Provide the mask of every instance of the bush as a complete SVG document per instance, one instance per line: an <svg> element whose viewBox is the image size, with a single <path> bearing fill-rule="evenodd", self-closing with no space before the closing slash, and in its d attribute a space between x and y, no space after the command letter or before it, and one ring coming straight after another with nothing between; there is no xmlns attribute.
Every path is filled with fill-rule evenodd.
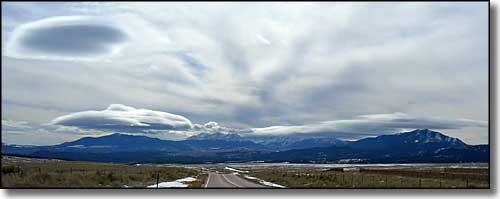
<svg viewBox="0 0 500 199"><path fill-rule="evenodd" d="M2 166L2 174L18 173L20 172L20 168L12 165L8 165L10 166Z"/></svg>

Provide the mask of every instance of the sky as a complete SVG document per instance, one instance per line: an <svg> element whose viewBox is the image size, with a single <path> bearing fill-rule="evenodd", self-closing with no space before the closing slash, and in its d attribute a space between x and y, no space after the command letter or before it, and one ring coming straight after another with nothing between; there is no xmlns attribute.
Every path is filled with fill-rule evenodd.
<svg viewBox="0 0 500 199"><path fill-rule="evenodd" d="M201 133L237 133L244 136L326 135L348 140L407 131L419 128L429 128L460 139L469 144L486 144L488 140L488 2L223 2L57 2L43 3L21 2L2 2L2 143L44 145L61 143L87 136L98 136L114 133L138 134L165 139L179 140Z"/></svg>

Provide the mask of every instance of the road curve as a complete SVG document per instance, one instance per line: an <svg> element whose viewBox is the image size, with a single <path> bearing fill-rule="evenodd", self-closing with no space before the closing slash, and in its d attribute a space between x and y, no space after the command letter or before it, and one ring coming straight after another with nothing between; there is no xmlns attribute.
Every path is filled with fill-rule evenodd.
<svg viewBox="0 0 500 199"><path fill-rule="evenodd" d="M207 180L204 185L204 188L267 188L269 187L263 185L252 182L242 178L239 176L232 174L225 174L209 173Z"/></svg>

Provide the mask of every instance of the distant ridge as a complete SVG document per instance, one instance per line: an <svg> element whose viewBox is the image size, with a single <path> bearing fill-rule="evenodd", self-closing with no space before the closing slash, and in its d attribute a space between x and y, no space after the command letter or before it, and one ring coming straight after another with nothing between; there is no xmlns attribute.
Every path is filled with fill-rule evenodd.
<svg viewBox="0 0 500 199"><path fill-rule="evenodd" d="M253 140L234 134L215 133L211 134L201 134L182 141L173 141L136 135L114 134L98 137L87 137L53 146L19 146L2 144L2 153L36 157L103 162L141 163L192 163L215 162L239 162L254 161L277 162L316 163L442 163L489 162L489 145L467 145L459 139L447 136L439 132L426 129L418 129L413 131L389 135L385 135L348 142L337 140L333 138L318 138L270 137L265 140Z"/></svg>

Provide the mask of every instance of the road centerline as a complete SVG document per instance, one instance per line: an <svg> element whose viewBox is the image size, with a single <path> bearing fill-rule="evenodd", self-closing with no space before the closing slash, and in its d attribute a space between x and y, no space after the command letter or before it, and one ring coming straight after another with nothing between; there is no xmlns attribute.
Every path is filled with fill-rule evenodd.
<svg viewBox="0 0 500 199"><path fill-rule="evenodd" d="M225 180L229 183L237 187L241 187L243 186L238 186L240 185L234 183L228 179L225 175L226 174L222 174L222 176L224 179Z"/></svg>
<svg viewBox="0 0 500 199"><path fill-rule="evenodd" d="M204 186L204 188L208 188L207 187L210 181L210 175L212 174L208 173L208 175L207 180Z"/></svg>

